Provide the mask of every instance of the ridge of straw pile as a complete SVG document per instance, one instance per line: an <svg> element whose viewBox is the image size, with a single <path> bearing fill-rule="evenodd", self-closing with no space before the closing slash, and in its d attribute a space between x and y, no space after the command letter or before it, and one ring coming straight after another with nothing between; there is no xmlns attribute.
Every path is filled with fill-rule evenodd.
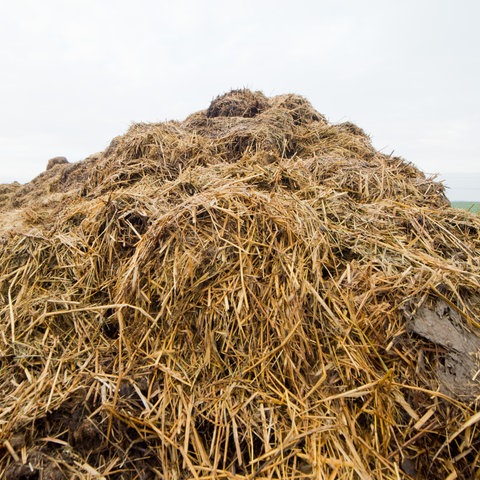
<svg viewBox="0 0 480 480"><path fill-rule="evenodd" d="M116 138L105 151L77 164L57 165L27 185L1 188L0 317L1 334L0 469L1 478L250 479L324 479L477 478L480 446L475 398L446 390L435 374L435 365L442 362L442 349L408 330L405 311L443 299L461 315L461 329L479 335L480 217L450 208L442 186L402 159L377 153L363 131L351 123L332 125L303 98L293 94L269 98L260 93L238 90L214 99L210 108L181 121L133 125L125 135Z"/></svg>

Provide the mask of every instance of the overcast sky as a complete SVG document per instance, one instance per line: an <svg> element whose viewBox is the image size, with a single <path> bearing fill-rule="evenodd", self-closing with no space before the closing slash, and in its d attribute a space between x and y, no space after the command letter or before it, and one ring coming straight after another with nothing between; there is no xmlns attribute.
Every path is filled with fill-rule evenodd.
<svg viewBox="0 0 480 480"><path fill-rule="evenodd" d="M45 169L48 158L64 154L72 162L104 149L113 137L124 132L132 122L182 119L190 113L207 107L213 97L232 88L248 87L272 95L294 92L304 96L332 122L353 121L370 134L377 149L405 157L427 173L476 172L480 175L480 27L480 0L363 0L267 1L121 0L0 0L0 182L29 180Z"/></svg>

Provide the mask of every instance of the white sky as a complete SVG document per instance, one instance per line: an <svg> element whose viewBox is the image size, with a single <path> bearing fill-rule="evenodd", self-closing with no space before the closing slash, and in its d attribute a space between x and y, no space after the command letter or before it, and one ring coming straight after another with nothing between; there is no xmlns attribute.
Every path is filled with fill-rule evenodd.
<svg viewBox="0 0 480 480"><path fill-rule="evenodd" d="M233 88L249 87L269 95L295 92L308 98L331 122L353 121L371 135L376 148L400 155L428 173L480 172L480 0L325 0L267 1L135 0L0 0L0 182L30 180L44 169L49 158L63 154L72 162L104 149L113 137L123 133L132 122L182 119L190 113L208 107L212 98Z"/></svg>

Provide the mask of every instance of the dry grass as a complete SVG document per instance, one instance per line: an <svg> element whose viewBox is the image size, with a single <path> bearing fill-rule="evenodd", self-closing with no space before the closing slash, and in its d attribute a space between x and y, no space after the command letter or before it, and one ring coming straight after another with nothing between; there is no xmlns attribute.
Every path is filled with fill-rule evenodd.
<svg viewBox="0 0 480 480"><path fill-rule="evenodd" d="M376 153L365 134L352 124L331 125L303 99L293 95L266 99L250 92L253 101L269 103L252 116L209 117L202 111L181 122L134 126L100 155L78 164L56 166L28 185L15 188L2 210L17 209L25 222L16 232L4 224L0 266L1 429L0 474L3 478L260 479L325 479L476 478L480 452L475 396L449 391L436 374L436 365L443 363L446 351L409 330L407 319L420 307L442 299L461 313L461 329L478 334L480 274L480 221L478 216L450 208L440 185L403 160ZM473 392L480 394L478 382L472 381Z"/></svg>

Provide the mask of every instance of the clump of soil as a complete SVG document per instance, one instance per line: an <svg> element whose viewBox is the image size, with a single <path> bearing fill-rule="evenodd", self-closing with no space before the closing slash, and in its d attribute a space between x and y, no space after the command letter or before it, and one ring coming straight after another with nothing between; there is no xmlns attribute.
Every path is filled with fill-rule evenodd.
<svg viewBox="0 0 480 480"><path fill-rule="evenodd" d="M59 157L54 157L49 160L48 161L47 166L47 170L49 170L53 168L57 165L61 165L69 163L66 157L62 156L57 156Z"/></svg>
<svg viewBox="0 0 480 480"><path fill-rule="evenodd" d="M254 117L268 108L268 99L260 92L252 92L246 89L234 90L219 96L212 101L206 112L207 118L218 117L244 117L249 118Z"/></svg>
<svg viewBox="0 0 480 480"><path fill-rule="evenodd" d="M480 221L477 215L450 208L442 185L402 159L376 152L365 132L351 123L331 124L304 98L294 94L267 98L262 93L239 90L217 97L206 111L196 112L183 121L134 125L102 152L77 163L58 163L27 184L0 188L0 317L1 423L0 478L79 478L172 479L189 478L349 478L474 478L480 455L476 402L480 394L479 357Z"/></svg>

